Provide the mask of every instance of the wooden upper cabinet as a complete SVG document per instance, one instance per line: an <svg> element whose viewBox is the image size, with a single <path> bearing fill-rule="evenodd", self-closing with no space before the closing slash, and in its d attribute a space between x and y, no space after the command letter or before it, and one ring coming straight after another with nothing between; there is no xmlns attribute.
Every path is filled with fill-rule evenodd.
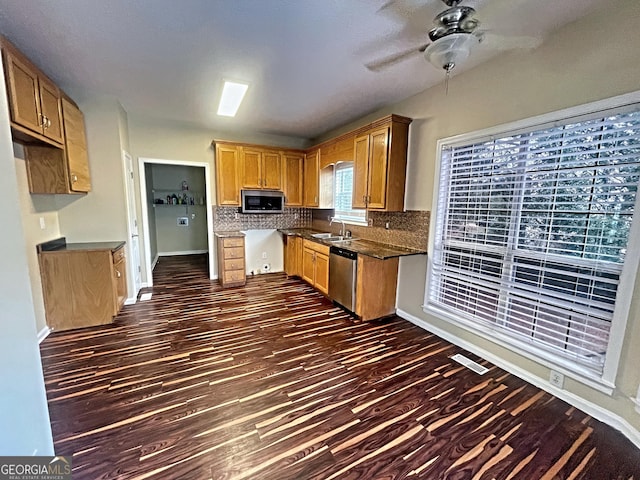
<svg viewBox="0 0 640 480"><path fill-rule="evenodd" d="M384 209L386 205L386 188L388 168L388 150L389 128L382 128L369 134L369 160L367 189L368 193L367 202L367 208L372 209Z"/></svg>
<svg viewBox="0 0 640 480"><path fill-rule="evenodd" d="M369 135L365 135L356 138L354 142L354 180L352 202L352 208L366 208L367 202L368 169L369 161Z"/></svg>
<svg viewBox="0 0 640 480"><path fill-rule="evenodd" d="M25 57L7 41L2 39L2 47L4 54L9 104L11 113L12 127L22 135L34 134L35 139L46 142L50 141L57 146L61 146L64 142L62 122L61 91Z"/></svg>
<svg viewBox="0 0 640 480"><path fill-rule="evenodd" d="M282 190L282 164L280 152L248 147L239 147L241 150L242 180L241 184L243 189L263 189Z"/></svg>
<svg viewBox="0 0 640 480"><path fill-rule="evenodd" d="M285 206L295 206L299 207L303 205L303 185L304 157L301 153L283 152L282 156L283 174L283 189L285 196Z"/></svg>
<svg viewBox="0 0 640 480"><path fill-rule="evenodd" d="M67 99L62 98L64 133L69 185L71 191L78 192L89 192L91 189L91 183L88 159L84 119L83 115L78 107Z"/></svg>
<svg viewBox="0 0 640 480"><path fill-rule="evenodd" d="M218 206L240 206L240 181L239 156L238 147L232 145L216 144L215 152L216 152L215 164L216 176L216 197Z"/></svg>
<svg viewBox="0 0 640 480"><path fill-rule="evenodd" d="M43 128L43 135L58 143L64 143L62 120L62 111L61 94L58 88L52 83L41 77L39 79L39 88L41 104L41 109L44 121Z"/></svg>
<svg viewBox="0 0 640 480"><path fill-rule="evenodd" d="M263 151L262 168L262 188L277 190L282 190L282 161L280 152Z"/></svg>
<svg viewBox="0 0 640 480"><path fill-rule="evenodd" d="M41 112L37 70L27 62L23 60L23 57L12 49L3 45L9 103L12 121L21 126L42 134L42 117Z"/></svg>
<svg viewBox="0 0 640 480"><path fill-rule="evenodd" d="M319 164L320 150L316 150L309 152L305 155L304 168L304 206L309 207L319 207Z"/></svg>
<svg viewBox="0 0 640 480"><path fill-rule="evenodd" d="M262 178L262 152L258 150L254 150L244 147L239 147L240 152L242 178L241 185L243 189L257 189L261 188Z"/></svg>
<svg viewBox="0 0 640 480"><path fill-rule="evenodd" d="M365 208L370 210L391 211L402 211L404 207L404 201L408 139L408 129L410 120L404 117L390 116L383 122L377 122L371 130L356 137L354 144L354 184L352 204L354 208Z"/></svg>

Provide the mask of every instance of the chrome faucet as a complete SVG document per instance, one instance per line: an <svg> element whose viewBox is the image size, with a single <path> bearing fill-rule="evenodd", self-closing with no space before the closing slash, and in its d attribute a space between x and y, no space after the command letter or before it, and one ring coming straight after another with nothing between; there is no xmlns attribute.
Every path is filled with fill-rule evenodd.
<svg viewBox="0 0 640 480"><path fill-rule="evenodd" d="M334 217L331 217L330 222L330 227L334 221L339 222L343 225L342 226L339 235L343 237L345 236L346 228L345 222L342 220L338 219Z"/></svg>

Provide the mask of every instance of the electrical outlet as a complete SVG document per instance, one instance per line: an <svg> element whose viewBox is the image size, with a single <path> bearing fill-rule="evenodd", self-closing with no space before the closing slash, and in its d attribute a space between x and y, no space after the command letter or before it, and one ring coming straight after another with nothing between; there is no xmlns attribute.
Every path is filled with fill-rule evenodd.
<svg viewBox="0 0 640 480"><path fill-rule="evenodd" d="M177 220L177 226L183 226L188 227L189 225L189 218L187 217L178 217Z"/></svg>
<svg viewBox="0 0 640 480"><path fill-rule="evenodd" d="M385 229L388 230L390 229L390 222L385 222Z"/></svg>
<svg viewBox="0 0 640 480"><path fill-rule="evenodd" d="M368 220L368 226L371 226L369 227L373 226L373 220L374 219L370 218Z"/></svg>
<svg viewBox="0 0 640 480"><path fill-rule="evenodd" d="M564 375L556 371L552 370L551 369L549 380L552 385L558 388L562 389L564 384Z"/></svg>
<svg viewBox="0 0 640 480"><path fill-rule="evenodd" d="M40 227L42 230L46 229L46 225L44 217L39 217L39 223Z"/></svg>
<svg viewBox="0 0 640 480"><path fill-rule="evenodd" d="M267 252L262 252L262 259L267 259Z"/></svg>

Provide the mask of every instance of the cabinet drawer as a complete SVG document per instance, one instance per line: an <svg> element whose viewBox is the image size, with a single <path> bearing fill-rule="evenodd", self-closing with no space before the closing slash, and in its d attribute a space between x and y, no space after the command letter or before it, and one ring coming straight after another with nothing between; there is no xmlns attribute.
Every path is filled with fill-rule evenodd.
<svg viewBox="0 0 640 480"><path fill-rule="evenodd" d="M115 264L116 264L124 259L125 255L124 248L120 248L114 252L112 252L113 262Z"/></svg>
<svg viewBox="0 0 640 480"><path fill-rule="evenodd" d="M244 249L241 245L241 247L238 247L224 248L224 258L227 259L235 259L240 258L244 259Z"/></svg>
<svg viewBox="0 0 640 480"><path fill-rule="evenodd" d="M244 271L245 267L244 258L239 258L241 259L231 259L225 260L224 265L224 270L227 271L236 270L240 270Z"/></svg>
<svg viewBox="0 0 640 480"><path fill-rule="evenodd" d="M240 238L236 237L234 238L224 238L223 241L223 246L226 247L240 247L244 246L244 238Z"/></svg>
<svg viewBox="0 0 640 480"><path fill-rule="evenodd" d="M224 274L224 283L244 282L245 280L245 274L244 270L234 270L230 271L225 271Z"/></svg>

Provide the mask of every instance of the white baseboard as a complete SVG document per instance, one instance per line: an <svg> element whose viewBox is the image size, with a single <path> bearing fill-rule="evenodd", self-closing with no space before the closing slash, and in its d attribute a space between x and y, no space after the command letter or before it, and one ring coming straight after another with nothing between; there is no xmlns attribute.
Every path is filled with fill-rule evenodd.
<svg viewBox="0 0 640 480"><path fill-rule="evenodd" d="M164 252L160 252L159 251L158 256L162 257L163 256L175 256L188 255L199 254L208 253L208 250L204 249L206 250L194 250L178 251Z"/></svg>
<svg viewBox="0 0 640 480"><path fill-rule="evenodd" d="M151 264L151 271L153 272L157 263L159 259L159 255L157 254L156 254L154 259Z"/></svg>
<svg viewBox="0 0 640 480"><path fill-rule="evenodd" d="M126 299L124 304L127 305L133 305L137 302L137 298L133 297L131 297Z"/></svg>
<svg viewBox="0 0 640 480"><path fill-rule="evenodd" d="M37 338L39 344L43 342L52 331L48 326L46 326L38 332Z"/></svg>
<svg viewBox="0 0 640 480"><path fill-rule="evenodd" d="M397 315L421 328L438 336L485 359L506 371L561 399L591 416L618 430L640 449L640 432L621 416L566 390L559 389L543 379L473 344L427 322L401 309L397 309Z"/></svg>

